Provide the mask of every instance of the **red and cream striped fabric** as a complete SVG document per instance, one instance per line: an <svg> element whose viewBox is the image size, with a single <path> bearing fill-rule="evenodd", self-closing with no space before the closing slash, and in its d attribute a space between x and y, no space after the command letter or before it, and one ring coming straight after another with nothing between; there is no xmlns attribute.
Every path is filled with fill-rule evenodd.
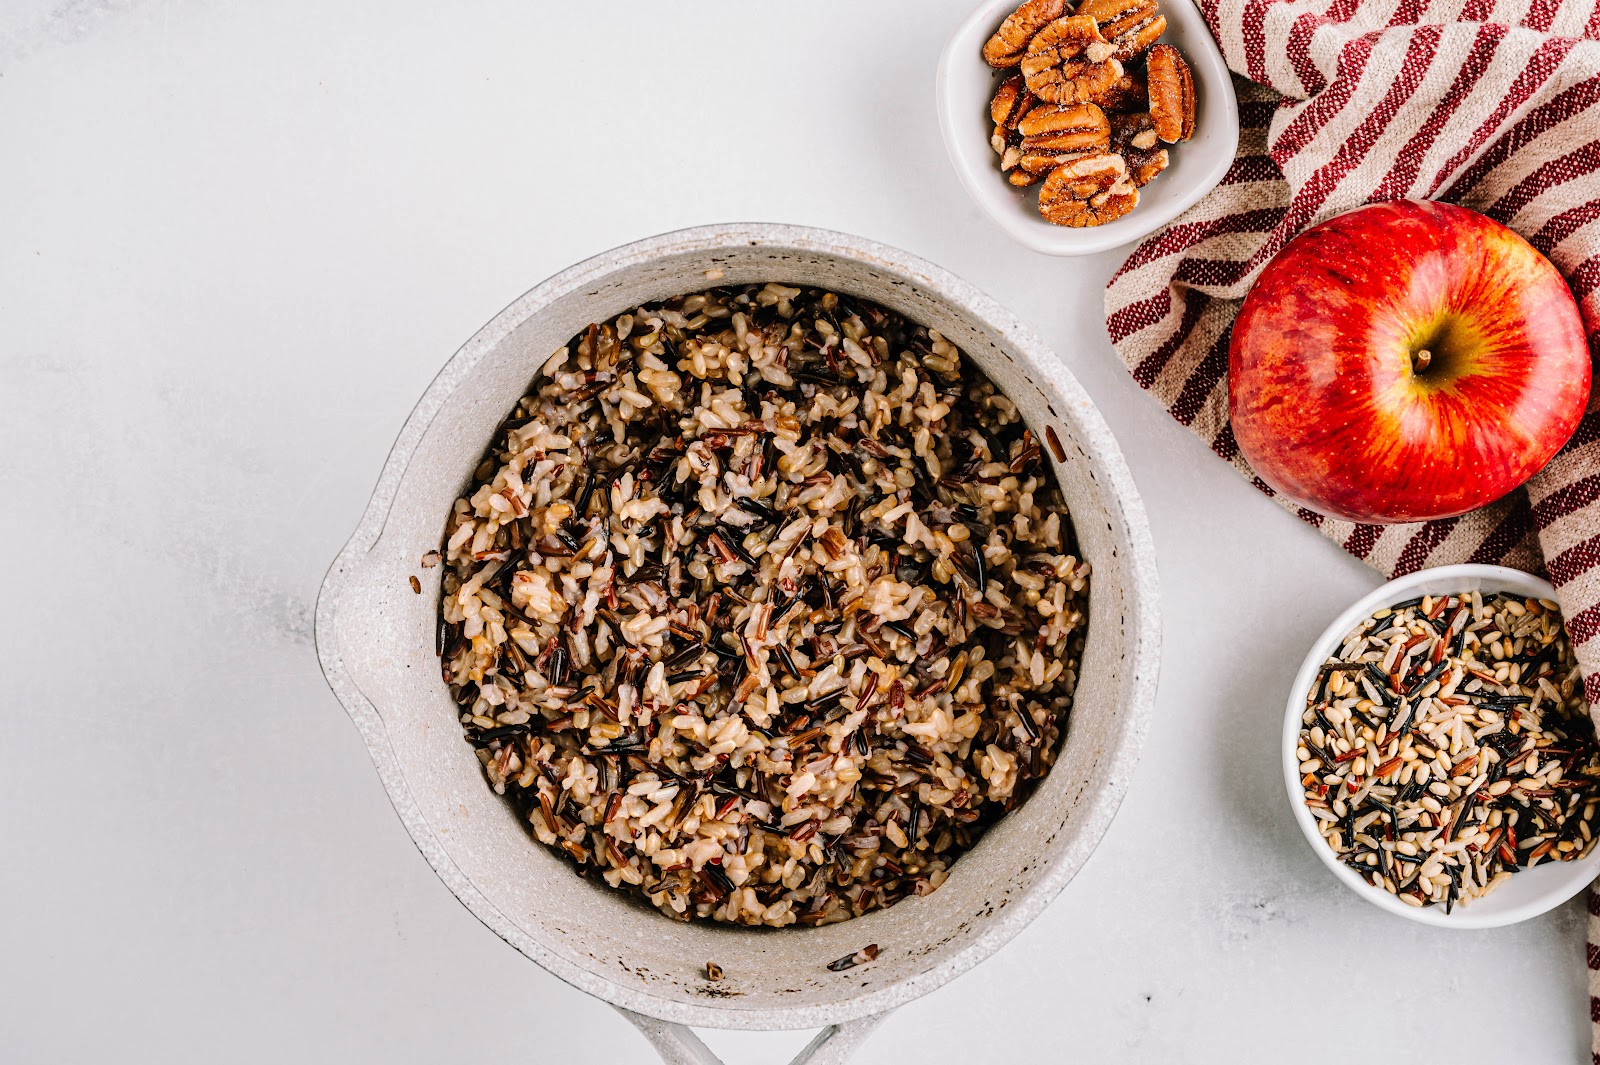
<svg viewBox="0 0 1600 1065"><path fill-rule="evenodd" d="M1369 201L1409 197L1447 200L1484 212L1523 234L1562 270L1580 301L1592 351L1600 331L1600 1L1583 0L1201 0L1202 9L1237 80L1242 126L1238 158L1215 192L1137 249L1107 285L1106 308L1109 337L1137 380L1216 452L1270 494L1238 454L1227 419L1226 372L1229 329L1241 300L1261 269L1288 240L1308 226ZM1386 575L1463 561L1501 563L1547 574L1557 588L1594 711L1600 710L1600 403L1595 400L1572 441L1526 488L1488 508L1455 519L1394 526L1355 525L1289 506L1298 516ZM1588 956L1596 1065L1600 1065L1600 896L1591 894Z"/></svg>

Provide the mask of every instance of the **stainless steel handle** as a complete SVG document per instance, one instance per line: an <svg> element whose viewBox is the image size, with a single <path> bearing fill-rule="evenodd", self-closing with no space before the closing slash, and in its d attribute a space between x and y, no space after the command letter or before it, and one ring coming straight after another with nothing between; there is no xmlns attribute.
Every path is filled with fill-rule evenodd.
<svg viewBox="0 0 1600 1065"><path fill-rule="evenodd" d="M724 1065L689 1026L664 1021L621 1008L614 1007L636 1027L655 1048L665 1065ZM826 1027L792 1059L789 1065L844 1065L887 1014L887 1012Z"/></svg>

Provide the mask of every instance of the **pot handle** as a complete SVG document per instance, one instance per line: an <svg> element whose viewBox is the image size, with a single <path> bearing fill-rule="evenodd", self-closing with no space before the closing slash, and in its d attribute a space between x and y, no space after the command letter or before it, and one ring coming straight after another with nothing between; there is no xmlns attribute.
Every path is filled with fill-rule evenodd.
<svg viewBox="0 0 1600 1065"><path fill-rule="evenodd" d="M654 1047L665 1065L724 1065L721 1061L688 1026L651 1017L618 1007L614 1007L637 1028ZM788 1065L844 1065L877 1026L887 1016L887 1012L825 1027Z"/></svg>

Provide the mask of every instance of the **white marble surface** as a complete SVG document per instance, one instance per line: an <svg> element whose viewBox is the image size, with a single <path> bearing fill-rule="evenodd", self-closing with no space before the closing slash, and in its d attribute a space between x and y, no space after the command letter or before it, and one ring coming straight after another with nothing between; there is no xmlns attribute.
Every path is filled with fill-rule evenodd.
<svg viewBox="0 0 1600 1065"><path fill-rule="evenodd" d="M478 925L430 873L393 815L356 734L320 679L309 638L312 600L324 568L355 523L394 432L450 351L513 297L569 262L637 236L709 220L777 220L851 230L932 258L998 296L1045 335L1103 406L1145 494L1163 568L1167 652L1155 727L1124 810L1088 867L1034 926L977 970L892 1016L862 1052L861 1062L982 1061L1222 1062L1295 1048L1295 1061L1581 1062L1587 1042L1579 902L1514 929L1456 934L1411 925L1359 902L1320 868L1287 814L1276 754L1281 703L1303 649L1330 618L1377 579L1240 482L1131 383L1104 340L1099 293L1119 255L1056 261L1017 249L977 214L948 169L935 127L931 74L944 36L964 14L961 0L799 4L307 3L10 0L0 11L0 529L9 569L0 636L9 653L0 688L0 1058L17 1062L647 1061L647 1045L607 1008L549 977ZM805 1033L709 1034L730 1063L785 1062Z"/></svg>

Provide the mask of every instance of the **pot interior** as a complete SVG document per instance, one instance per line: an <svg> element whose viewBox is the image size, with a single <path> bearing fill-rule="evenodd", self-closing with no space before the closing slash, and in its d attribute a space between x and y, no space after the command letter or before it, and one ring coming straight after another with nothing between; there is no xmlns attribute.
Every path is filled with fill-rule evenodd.
<svg viewBox="0 0 1600 1065"><path fill-rule="evenodd" d="M545 282L492 321L448 364L413 418L427 422L393 488L394 499L371 551L347 564L333 632L336 655L377 718L363 727L402 817L447 884L496 932L558 975L617 1004L669 1019L725 1027L802 1027L840 1021L887 1008L949 979L1013 936L1080 867L1108 824L1136 755L1153 680L1154 654L1153 572L1140 510L1108 430L1069 375L990 301L949 276L853 238L778 227L728 227L673 234L609 253ZM1055 467L1083 554L1092 564L1089 626L1076 703L1059 760L1026 803L1001 821L959 861L940 890L827 928L761 930L674 922L598 881L586 881L527 833L509 802L491 792L459 725L433 651L440 570L422 571L419 558L439 543L444 520L496 428L546 358L583 328L652 299L754 280L825 287L882 303L954 340L1017 404L1037 435L1051 426L1067 454ZM870 943L881 947L877 962L838 973L826 965ZM707 961L720 965L726 977L713 986L703 978ZM408 586L412 573L424 580L423 596Z"/></svg>

